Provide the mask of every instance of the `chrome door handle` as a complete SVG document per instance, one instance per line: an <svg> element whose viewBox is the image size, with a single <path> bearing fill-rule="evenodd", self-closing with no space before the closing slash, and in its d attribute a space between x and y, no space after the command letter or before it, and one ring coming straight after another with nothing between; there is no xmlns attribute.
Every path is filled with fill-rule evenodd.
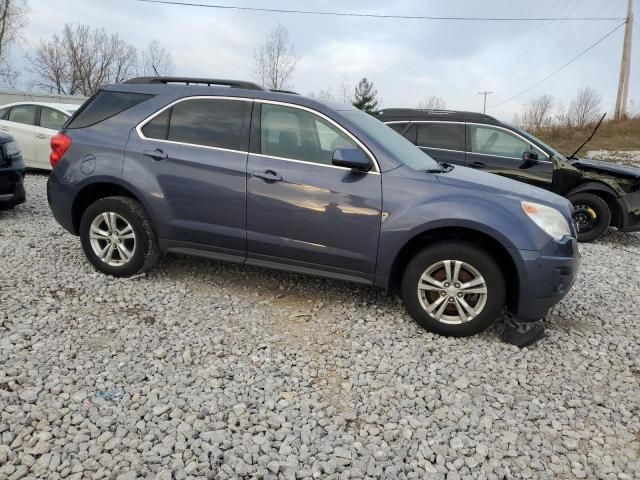
<svg viewBox="0 0 640 480"><path fill-rule="evenodd" d="M142 154L151 158L156 161L163 160L168 158L168 154L166 154L163 150L159 149L155 149L153 150L144 150L143 149Z"/></svg>
<svg viewBox="0 0 640 480"><path fill-rule="evenodd" d="M278 182L282 181L282 176L281 176L274 171L272 170L267 170L263 172L255 171L253 171L252 174L255 177L260 178L268 182Z"/></svg>
<svg viewBox="0 0 640 480"><path fill-rule="evenodd" d="M36 134L36 137L40 139L46 139L46 135L44 134Z"/></svg>
<svg viewBox="0 0 640 480"><path fill-rule="evenodd" d="M0 129L5 131L9 131L9 127L3 126L1 126Z"/></svg>

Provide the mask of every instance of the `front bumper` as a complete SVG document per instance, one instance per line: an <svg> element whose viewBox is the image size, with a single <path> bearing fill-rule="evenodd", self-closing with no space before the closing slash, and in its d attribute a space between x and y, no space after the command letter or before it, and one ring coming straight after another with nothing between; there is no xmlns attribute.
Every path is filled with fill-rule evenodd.
<svg viewBox="0 0 640 480"><path fill-rule="evenodd" d="M520 285L516 303L512 309L517 320L526 321L538 320L544 317L549 309L563 299L573 285L579 268L580 258L576 239L572 237L566 237L560 241L552 241L540 251L518 250L515 256L518 257Z"/></svg>
<svg viewBox="0 0 640 480"><path fill-rule="evenodd" d="M0 169L0 208L11 208L16 205L24 203L26 199L26 195L24 185L24 180L26 169Z"/></svg>

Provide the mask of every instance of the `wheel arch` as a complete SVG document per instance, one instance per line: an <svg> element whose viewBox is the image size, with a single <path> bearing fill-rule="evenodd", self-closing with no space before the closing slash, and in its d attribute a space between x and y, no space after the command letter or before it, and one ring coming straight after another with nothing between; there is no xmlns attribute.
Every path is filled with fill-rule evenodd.
<svg viewBox="0 0 640 480"><path fill-rule="evenodd" d="M495 259L505 279L506 297L507 306L511 311L515 311L520 292L520 280L515 261L507 248L499 240L487 233L468 227L453 227L447 226L425 231L416 235L406 242L398 252L392 264L387 288L392 291L399 287L404 270L413 256L430 244L451 241L460 241L468 243L486 251Z"/></svg>
<svg viewBox="0 0 640 480"><path fill-rule="evenodd" d="M596 181L589 181L581 184L568 191L564 196L568 198L579 193L588 193L596 195L603 199L607 204L611 213L611 225L620 228L623 223L623 211L618 201L619 195L612 187L604 183Z"/></svg>
<svg viewBox="0 0 640 480"><path fill-rule="evenodd" d="M112 196L123 196L131 198L141 203L149 215L152 214L144 203L141 195L136 194L134 189L127 185L116 182L112 180L98 180L82 187L82 188L75 197L72 206L72 215L73 231L77 236L79 229L82 216L88 206L100 199Z"/></svg>

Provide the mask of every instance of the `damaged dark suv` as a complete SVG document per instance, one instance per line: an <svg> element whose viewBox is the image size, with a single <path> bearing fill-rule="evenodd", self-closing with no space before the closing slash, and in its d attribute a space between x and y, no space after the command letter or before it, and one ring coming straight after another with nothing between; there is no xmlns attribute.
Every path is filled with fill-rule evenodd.
<svg viewBox="0 0 640 480"><path fill-rule="evenodd" d="M578 240L586 242L596 240L610 225L626 232L640 231L640 169L596 160L566 157L529 133L484 114L468 112L406 109L386 109L377 113L377 118L396 130L439 162L462 165L511 178L553 191L568 198L574 205L574 217L579 233Z"/></svg>

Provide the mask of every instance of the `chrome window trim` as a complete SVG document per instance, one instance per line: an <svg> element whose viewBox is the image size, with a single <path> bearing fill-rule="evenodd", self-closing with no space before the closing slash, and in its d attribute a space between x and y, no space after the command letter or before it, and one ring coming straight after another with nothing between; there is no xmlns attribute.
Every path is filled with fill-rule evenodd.
<svg viewBox="0 0 640 480"><path fill-rule="evenodd" d="M380 169L377 160L373 154L358 138L335 121L318 111L304 106L285 102L243 97L216 96L206 95L196 96L183 97L174 101L148 116L139 123L135 128L140 139L148 141L161 142L178 145L190 146L194 147L238 153L250 154L262 157L273 158L304 164L317 165L350 171L351 169L344 167L323 164L301 160L273 156L249 152L248 150L238 150L187 143L161 139L148 138L143 134L142 129L144 126L166 110L183 101L204 99L205 100L233 100L277 105L304 110L318 116L336 127L359 146L365 152L372 162L374 169L363 173L380 174Z"/></svg>
<svg viewBox="0 0 640 480"><path fill-rule="evenodd" d="M418 148L431 149L436 150L453 152L458 153L466 154L466 152L465 151L450 149L441 148L437 147L419 146L418 147Z"/></svg>
<svg viewBox="0 0 640 480"><path fill-rule="evenodd" d="M385 122L385 124L412 123L438 123L472 125L487 127L503 130L516 136L531 145L543 155L546 159L540 159L539 162L550 163L554 163L548 159L551 157L539 147L521 135L506 128L499 126L474 122L427 120L419 120L411 121L401 120L399 121L395 121ZM420 148L430 148L439 150L443 150L462 153L466 153L503 158L522 160L521 158L501 155L490 154L468 151L451 150L432 147L417 146Z"/></svg>
<svg viewBox="0 0 640 480"><path fill-rule="evenodd" d="M293 159L271 155L261 154L248 152L250 156L254 156L271 159L297 163L309 165L314 166L324 167L349 171L353 170L345 167L306 161L302 160ZM380 173L376 171L362 171L359 173L363 174L380 175Z"/></svg>

